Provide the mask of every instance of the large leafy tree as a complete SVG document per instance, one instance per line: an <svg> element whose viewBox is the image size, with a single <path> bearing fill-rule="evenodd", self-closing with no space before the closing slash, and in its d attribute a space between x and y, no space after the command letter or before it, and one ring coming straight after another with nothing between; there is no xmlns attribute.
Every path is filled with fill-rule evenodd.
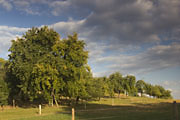
<svg viewBox="0 0 180 120"><path fill-rule="evenodd" d="M52 48L60 41L60 39L59 34L53 30L45 26L39 29L37 28L33 28L29 30L22 37L12 41L12 45L10 49L8 50L11 52L9 56L8 67L7 65L8 70L7 73L9 77L7 80L11 89L10 92L11 98L16 99L18 98L22 100L28 100L33 101L36 99L41 99L39 98L46 100L51 98L55 98L55 95L63 84L58 71L62 67L58 64L62 63L60 58L56 58L56 54L55 56Z"/></svg>
<svg viewBox="0 0 180 120"><path fill-rule="evenodd" d="M28 100L33 101L37 100L44 101L48 101L52 100L57 103L56 99L60 93L66 96L73 97L77 97L81 95L84 91L82 83L86 84L85 83L85 74L89 73L90 69L87 64L88 52L84 50L85 44L83 41L78 40L77 34L70 36L66 39L60 40L60 35L52 29L50 29L46 26L41 28L33 28L29 30L22 37L12 41L12 47L8 50L12 53L10 53L7 67L7 74L8 76L7 81L10 88L10 98L13 99Z"/></svg>

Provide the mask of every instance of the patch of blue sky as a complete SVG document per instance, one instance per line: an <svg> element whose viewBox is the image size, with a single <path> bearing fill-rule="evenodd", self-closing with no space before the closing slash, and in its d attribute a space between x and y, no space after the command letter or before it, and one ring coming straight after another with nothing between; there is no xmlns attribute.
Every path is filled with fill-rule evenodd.
<svg viewBox="0 0 180 120"><path fill-rule="evenodd" d="M50 25L60 21L67 21L68 17L64 17L48 15L33 15L25 13L19 12L16 10L10 10L12 11L8 11L8 15L7 12L0 12L1 19L0 20L0 25L10 26L17 27L24 27L29 28L34 27L32 26L38 27L42 25Z"/></svg>
<svg viewBox="0 0 180 120"><path fill-rule="evenodd" d="M142 74L136 75L137 80L143 80L154 85L161 85L167 89L171 89L173 94L176 99L180 99L180 95L173 93L176 92L172 90L180 90L180 73L179 75L180 71L180 67L178 66L176 67L175 67L164 69L154 71L144 74Z"/></svg>

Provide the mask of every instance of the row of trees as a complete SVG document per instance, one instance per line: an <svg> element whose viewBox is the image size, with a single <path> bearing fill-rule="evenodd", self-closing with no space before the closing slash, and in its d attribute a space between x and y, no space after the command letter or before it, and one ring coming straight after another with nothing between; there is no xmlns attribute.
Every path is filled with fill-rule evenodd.
<svg viewBox="0 0 180 120"><path fill-rule="evenodd" d="M94 78L94 82L92 84L94 83L94 89L99 92L95 93L95 95L99 97L99 98L104 96L108 96L113 97L117 93L119 98L121 93L126 95L133 96L147 96L155 98L172 98L171 93L171 91L164 89L162 86L158 85L154 85L144 82L146 81L140 80L136 81L136 77L132 75L128 75L123 77L123 75L118 72L114 73L113 73L108 77L102 77Z"/></svg>
<svg viewBox="0 0 180 120"><path fill-rule="evenodd" d="M88 53L85 49L85 45L84 41L78 40L78 37L76 33L72 36L70 35L65 39L60 39L60 35L52 29L50 29L46 26L41 28L33 28L27 31L22 37L12 41L12 45L8 52L10 52L8 61L5 63L3 59L1 60L3 64L1 65L0 76L1 74L0 87L1 90L0 95L0 103L4 104L7 102L1 102L7 100L12 101L13 99L20 102L42 102L46 103L49 102L58 104L58 101L61 96L68 97L77 101L80 99L100 98L104 96L114 96L114 93L124 93L130 95L136 96L138 92L150 94L150 95L159 97L171 97L170 92L166 90L160 86L153 86L142 81L136 81L135 76L129 76L124 77L119 73L112 73L109 77L105 77L93 78L90 68L87 63L88 57Z"/></svg>
<svg viewBox="0 0 180 120"><path fill-rule="evenodd" d="M140 95L141 96L145 95L150 97L150 96L158 98L171 98L171 91L167 90L165 90L162 86L158 85L154 85L144 82L146 81L140 80L136 81L136 77L132 75L128 75L124 77L121 77L123 76L119 73L118 72L111 74L108 79L109 79L109 80L113 86L114 90L114 92L120 94L120 93L124 93L124 94L132 96L136 96Z"/></svg>

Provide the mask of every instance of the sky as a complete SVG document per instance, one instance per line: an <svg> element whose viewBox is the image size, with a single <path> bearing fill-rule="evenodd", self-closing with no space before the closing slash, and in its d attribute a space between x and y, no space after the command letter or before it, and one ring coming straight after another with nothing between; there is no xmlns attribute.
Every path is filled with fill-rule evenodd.
<svg viewBox="0 0 180 120"><path fill-rule="evenodd" d="M86 41L86 48L89 52L89 66L90 64L94 76L107 76L114 72L119 72L125 75L130 74L136 76L137 80L141 79L148 83L161 85L167 89L172 91L172 94L175 99L180 99L180 0L0 0L0 57L8 60L8 50L11 45L11 40L21 36L29 29L33 27L41 27L46 25L58 32L61 36L61 38L66 38L67 35L77 31L80 39Z"/></svg>

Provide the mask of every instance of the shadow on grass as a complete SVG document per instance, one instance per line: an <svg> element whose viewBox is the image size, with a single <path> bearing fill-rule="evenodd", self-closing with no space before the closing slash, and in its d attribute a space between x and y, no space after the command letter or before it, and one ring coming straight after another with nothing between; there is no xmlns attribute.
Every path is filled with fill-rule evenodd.
<svg viewBox="0 0 180 120"><path fill-rule="evenodd" d="M112 105L103 104L89 103L85 105L86 104L79 104L76 106L75 107L75 114L76 120L96 120L94 119L101 120L172 120L173 116L173 108L171 103L161 102L163 103L154 103L148 104L134 103L131 105L116 105L112 106ZM65 112L58 112L55 114L67 114L71 115L71 107L65 107L67 108L63 108L63 111Z"/></svg>

